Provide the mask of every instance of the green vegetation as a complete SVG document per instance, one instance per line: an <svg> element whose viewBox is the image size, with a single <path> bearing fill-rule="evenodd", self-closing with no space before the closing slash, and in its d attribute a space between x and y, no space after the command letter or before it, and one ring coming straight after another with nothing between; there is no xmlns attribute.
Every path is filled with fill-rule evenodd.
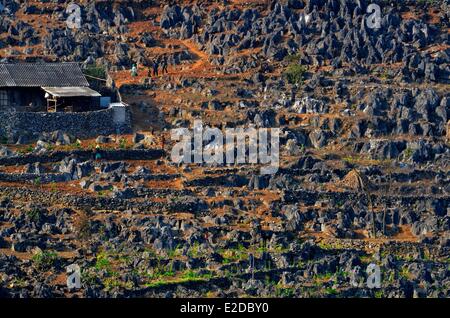
<svg viewBox="0 0 450 318"><path fill-rule="evenodd" d="M224 271L224 276L228 278L229 279L230 279L236 274L240 274L238 266L235 263L234 265L230 265L230 267Z"/></svg>
<svg viewBox="0 0 450 318"><path fill-rule="evenodd" d="M400 271L399 276L406 279L406 280L410 280L410 277L411 275L407 267L408 266L403 266Z"/></svg>
<svg viewBox="0 0 450 318"><path fill-rule="evenodd" d="M73 149L81 149L82 147L80 140L77 140L69 146Z"/></svg>
<svg viewBox="0 0 450 318"><path fill-rule="evenodd" d="M244 260L248 259L249 255L249 251L242 245L240 243L236 249L219 250L219 254L221 254L223 258L223 264L228 264L237 261Z"/></svg>
<svg viewBox="0 0 450 318"><path fill-rule="evenodd" d="M119 148L122 149L126 149L128 147L127 142L125 138L121 138L119 141Z"/></svg>
<svg viewBox="0 0 450 318"><path fill-rule="evenodd" d="M325 293L328 295L337 295L338 293L339 292L335 289L331 287L327 287L326 289L325 287Z"/></svg>
<svg viewBox="0 0 450 318"><path fill-rule="evenodd" d="M358 156L346 156L348 157L344 157L343 160L344 161L351 164L355 164L360 160L362 159Z"/></svg>
<svg viewBox="0 0 450 318"><path fill-rule="evenodd" d="M383 290L377 290L379 291L375 291L374 296L376 298L383 298L384 296Z"/></svg>
<svg viewBox="0 0 450 318"><path fill-rule="evenodd" d="M180 273L170 272L166 272L156 276L151 276L151 281L145 284L146 287L157 287L169 284L178 283L197 281L206 281L214 277L211 272L203 273L191 270L187 270Z"/></svg>
<svg viewBox="0 0 450 318"><path fill-rule="evenodd" d="M347 249L347 247L345 246L340 242L339 241L331 243L328 242L326 243L322 241L318 243L318 245L321 249L326 250L338 250Z"/></svg>
<svg viewBox="0 0 450 318"><path fill-rule="evenodd" d="M51 192L56 192L57 190L57 186L55 182L53 182L50 184Z"/></svg>
<svg viewBox="0 0 450 318"><path fill-rule="evenodd" d="M11 280L11 285L15 287L22 288L26 288L28 286L28 282L25 279L17 277L14 277L12 281Z"/></svg>
<svg viewBox="0 0 450 318"><path fill-rule="evenodd" d="M349 273L343 270L344 269L339 269L336 273L336 278L340 277L345 278L349 277Z"/></svg>
<svg viewBox="0 0 450 318"><path fill-rule="evenodd" d="M84 68L84 73L85 75L93 77L102 79L106 79L106 70L104 67L95 65L96 66L88 66L85 70Z"/></svg>
<svg viewBox="0 0 450 318"><path fill-rule="evenodd" d="M159 255L153 250L149 249L145 251L145 258L156 261L152 268L135 272L137 275L143 278L146 287L156 287L168 284L185 282L190 281L198 281L207 280L213 277L213 273L206 271L200 272L187 269L185 270L176 270L174 267L174 261L177 257L181 257L182 249L178 246L167 252L167 255ZM201 249L200 244L196 243L189 249L188 254L192 257L201 257Z"/></svg>
<svg viewBox="0 0 450 318"><path fill-rule="evenodd" d="M31 153L34 149L33 145L28 145L27 147L18 151L18 153L22 154L26 154Z"/></svg>
<svg viewBox="0 0 450 318"><path fill-rule="evenodd" d="M391 77L388 71L389 70L384 70L384 71L379 73L379 77L384 80L389 80Z"/></svg>
<svg viewBox="0 0 450 318"><path fill-rule="evenodd" d="M389 284L393 284L395 280L395 272L393 271L392 270L389 274L388 278L387 279L387 280Z"/></svg>
<svg viewBox="0 0 450 318"><path fill-rule="evenodd" d="M275 287L275 291L276 297L285 298L291 298L295 297L295 289L291 287L284 287L279 284Z"/></svg>
<svg viewBox="0 0 450 318"><path fill-rule="evenodd" d="M163 259L158 257L157 259L158 261L156 266L154 267L152 272L146 273L144 275L148 280L153 281L158 281L167 278L173 277L177 274L176 273L173 268L173 263L167 264L163 264Z"/></svg>
<svg viewBox="0 0 450 318"><path fill-rule="evenodd" d="M121 280L119 276L121 276L116 272L112 272L110 276L110 277L105 278L103 282L104 285L106 290L108 291L112 290L116 288L121 288L130 289L134 286L132 282L125 282Z"/></svg>
<svg viewBox="0 0 450 318"><path fill-rule="evenodd" d="M35 186L37 186L41 185L41 179L42 178L38 177L36 178L35 178L33 183L34 183Z"/></svg>
<svg viewBox="0 0 450 318"><path fill-rule="evenodd" d="M98 277L94 272L87 270L83 270L81 273L81 282L86 285L92 287L101 285Z"/></svg>
<svg viewBox="0 0 450 318"><path fill-rule="evenodd" d="M181 281L191 281L208 280L212 278L213 278L213 274L211 272L205 273L201 273L190 270L188 270L182 274L181 277Z"/></svg>
<svg viewBox="0 0 450 318"><path fill-rule="evenodd" d="M189 248L188 255L193 258L199 258L197 257L201 256L201 249L200 244L196 242Z"/></svg>
<svg viewBox="0 0 450 318"><path fill-rule="evenodd" d="M179 244L173 249L167 251L167 256L169 259L173 259L182 254L182 246Z"/></svg>
<svg viewBox="0 0 450 318"><path fill-rule="evenodd" d="M295 53L297 54L289 54L289 55L285 57L285 60L291 64L294 63L298 63L301 57L301 54L299 53Z"/></svg>
<svg viewBox="0 0 450 318"><path fill-rule="evenodd" d="M368 264L372 262L372 256L370 255L362 255L364 256L360 256L360 259L361 263L366 264Z"/></svg>
<svg viewBox="0 0 450 318"><path fill-rule="evenodd" d="M287 68L284 74L286 78L290 84L302 84L304 80L304 76L307 71L307 67L301 65L297 63L291 63Z"/></svg>
<svg viewBox="0 0 450 318"><path fill-rule="evenodd" d="M404 155L405 160L406 159L410 159L412 157L413 153L413 149L409 148L408 148L403 151Z"/></svg>
<svg viewBox="0 0 450 318"><path fill-rule="evenodd" d="M265 285L268 286L276 286L276 283L269 274L266 274L265 277Z"/></svg>
<svg viewBox="0 0 450 318"><path fill-rule="evenodd" d="M39 208L32 208L31 210L27 211L27 215L30 221L34 222L38 222L40 220L41 216L41 212Z"/></svg>
<svg viewBox="0 0 450 318"><path fill-rule="evenodd" d="M168 283L168 282L161 279L158 279L160 280L150 282L145 284L146 287L155 288L169 284Z"/></svg>
<svg viewBox="0 0 450 318"><path fill-rule="evenodd" d="M389 253L398 261L412 262L415 261L415 257L413 255L409 254L393 253Z"/></svg>
<svg viewBox="0 0 450 318"><path fill-rule="evenodd" d="M59 259L57 254L55 252L49 251L38 251L32 258L33 265L38 269L41 270L47 270L53 267Z"/></svg>
<svg viewBox="0 0 450 318"><path fill-rule="evenodd" d="M109 291L116 288L122 288L129 289L133 288L133 283L130 281L124 281L120 276L119 271L115 269L119 266L126 265L130 258L128 255L124 255L118 252L110 251L104 251L97 254L95 265L82 271L82 283L91 286L104 286L105 290Z"/></svg>
<svg viewBox="0 0 450 318"><path fill-rule="evenodd" d="M97 257L95 267L95 269L99 271L102 270L111 271L111 263L109 259L109 255L107 253L103 252L97 255Z"/></svg>
<svg viewBox="0 0 450 318"><path fill-rule="evenodd" d="M329 272L327 272L323 274L318 274L314 276L314 280L317 281L330 281L333 276L333 273Z"/></svg>

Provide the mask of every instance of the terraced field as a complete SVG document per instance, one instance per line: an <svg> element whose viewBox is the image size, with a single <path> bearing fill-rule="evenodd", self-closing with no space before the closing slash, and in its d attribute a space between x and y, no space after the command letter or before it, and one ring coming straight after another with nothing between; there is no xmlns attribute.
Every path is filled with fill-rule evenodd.
<svg viewBox="0 0 450 318"><path fill-rule="evenodd" d="M367 25L369 1L291 0L287 1L174 1L170 6L161 1L79 1L83 19L79 29L66 29L66 1L7 1L8 12L0 16L0 57L8 61L74 61L83 63L86 71L105 70L109 84L113 81L123 101L130 105L134 133L85 139L59 131L40 134L18 131L1 138L0 155L0 297L311 297L449 297L450 155L450 75L449 1L372 1L381 7L380 29L372 29ZM171 153L176 142L171 137L172 128L192 128L194 119L201 119L205 127L280 128L279 168L275 174L260 175L261 164L174 164ZM81 286L69 289L67 267L75 263L81 269ZM166 58L169 72L155 76L149 69ZM129 70L137 64L137 76Z"/></svg>

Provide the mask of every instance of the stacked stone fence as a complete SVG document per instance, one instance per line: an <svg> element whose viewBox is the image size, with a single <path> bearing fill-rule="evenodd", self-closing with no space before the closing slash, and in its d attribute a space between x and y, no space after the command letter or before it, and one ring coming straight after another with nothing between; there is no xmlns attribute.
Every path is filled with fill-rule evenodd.
<svg viewBox="0 0 450 318"><path fill-rule="evenodd" d="M90 150L75 150L71 151L56 151L44 154L28 154L16 156L0 158L0 165L5 166L19 165L32 164L37 162L44 163L58 162L69 156L76 158L81 161L85 161L94 159L94 151ZM164 151L157 149L146 149L142 150L136 149L123 149L119 150L101 150L97 151L101 154L101 160L112 160L116 161L127 160L153 160L161 158L164 154Z"/></svg>
<svg viewBox="0 0 450 318"><path fill-rule="evenodd" d="M0 136L14 142L22 135L29 136L35 136L40 133L57 131L58 130L65 132L78 138L93 138L99 135L106 135L131 132L131 113L128 107L125 107L125 115L122 122L118 122L116 112L123 112L123 107L112 107L102 110L86 112L75 112L71 113L65 112L56 112L52 113L42 112L28 112L8 111L0 112Z"/></svg>

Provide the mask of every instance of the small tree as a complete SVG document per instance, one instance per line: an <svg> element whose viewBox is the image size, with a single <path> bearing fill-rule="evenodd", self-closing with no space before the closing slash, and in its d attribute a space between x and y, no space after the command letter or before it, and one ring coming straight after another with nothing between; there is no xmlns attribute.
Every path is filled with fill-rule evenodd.
<svg viewBox="0 0 450 318"><path fill-rule="evenodd" d="M84 74L92 77L101 79L105 80L106 78L106 70L104 67L95 65L96 66L89 66L87 67L83 70Z"/></svg>
<svg viewBox="0 0 450 318"><path fill-rule="evenodd" d="M302 84L304 80L304 76L307 71L307 67L297 63L292 63L291 62L284 73L287 79L290 84Z"/></svg>

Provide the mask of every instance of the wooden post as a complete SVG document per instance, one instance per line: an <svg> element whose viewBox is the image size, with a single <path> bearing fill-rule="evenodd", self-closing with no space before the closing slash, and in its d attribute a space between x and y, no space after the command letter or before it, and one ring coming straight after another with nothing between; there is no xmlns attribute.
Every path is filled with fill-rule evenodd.
<svg viewBox="0 0 450 318"><path fill-rule="evenodd" d="M450 141L450 119L447 123L446 128L446 140L448 144Z"/></svg>
<svg viewBox="0 0 450 318"><path fill-rule="evenodd" d="M54 98L48 98L47 101L47 112L56 112L57 110L57 99L56 97ZM52 101L54 104L55 105L51 105Z"/></svg>

